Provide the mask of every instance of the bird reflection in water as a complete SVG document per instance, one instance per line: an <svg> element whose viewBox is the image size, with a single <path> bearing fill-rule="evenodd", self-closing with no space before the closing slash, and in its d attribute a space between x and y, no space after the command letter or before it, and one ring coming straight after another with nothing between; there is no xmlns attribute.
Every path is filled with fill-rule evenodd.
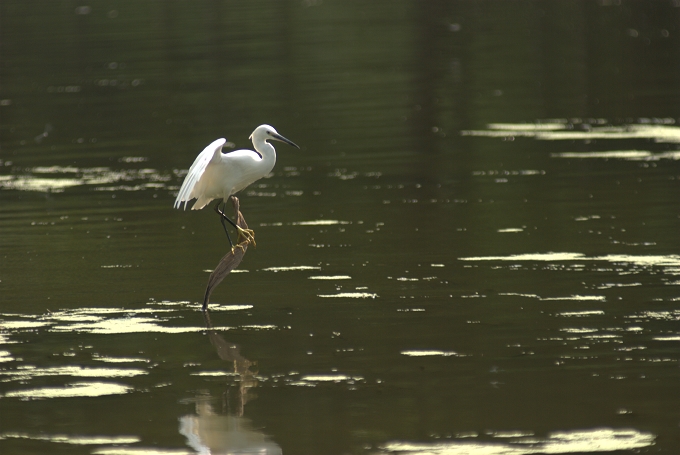
<svg viewBox="0 0 680 455"><path fill-rule="evenodd" d="M218 400L207 391L203 391L195 398L196 414L180 417L180 431L187 439L187 444L199 453L206 454L246 454L255 453L265 455L282 455L281 447L262 432L254 428L252 422L244 416L245 404L254 397L250 390L258 385L255 371L250 370L256 364L241 355L239 345L227 341L218 333L212 329L209 313L204 311L210 341L221 359L232 363L239 391L234 395L232 388L226 390ZM216 404L221 405L221 411L216 410Z"/></svg>
<svg viewBox="0 0 680 455"><path fill-rule="evenodd" d="M250 420L244 417L245 405L256 396L250 391L258 385L257 371L250 370L256 363L241 355L240 346L224 339L221 334L214 330L208 310L209 299L213 288L240 263L251 240L239 234L239 243L223 257L211 275L204 295L203 313L207 329L207 335L219 358L233 364L234 375L225 376L230 380L234 380L238 385L238 392L234 394L234 387L228 387L219 398L213 397L209 391L204 391L195 396L196 414L181 416L179 432L187 438L187 444L200 454L245 454L280 455L282 451L279 445L272 441L262 432L255 429ZM237 223L243 230L247 229L247 225L239 208L238 198L232 197ZM221 407L216 411L216 403Z"/></svg>
<svg viewBox="0 0 680 455"><path fill-rule="evenodd" d="M228 362L232 362L235 375L238 381L239 389L233 408L235 414L239 417L243 417L245 404L255 396L249 396L250 389L257 387L258 381L256 377L257 371L251 371L251 367L255 366L256 362L249 360L241 355L240 350L240 346L234 343L228 342L219 333L212 329L212 325L209 314L206 310L204 316L208 330L207 334L220 359ZM228 392L226 398L226 405L230 408L231 401Z"/></svg>

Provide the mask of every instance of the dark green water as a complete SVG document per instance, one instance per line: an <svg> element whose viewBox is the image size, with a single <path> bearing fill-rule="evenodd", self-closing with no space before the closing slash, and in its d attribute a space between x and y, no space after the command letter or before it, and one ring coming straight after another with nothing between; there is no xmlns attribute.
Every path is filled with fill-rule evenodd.
<svg viewBox="0 0 680 455"><path fill-rule="evenodd" d="M245 2L201 1L28 2L7 0L0 3L0 453L166 454L209 453L369 454L406 452L422 454L675 453L680 446L678 382L680 378L680 209L680 5L672 1L267 1ZM209 274L229 247L215 212L173 210L172 204L186 170L205 145L222 136L243 149L254 127L267 122L303 149L278 145L275 171L240 194L242 212L258 237L239 268L213 292L210 331L199 308Z"/></svg>

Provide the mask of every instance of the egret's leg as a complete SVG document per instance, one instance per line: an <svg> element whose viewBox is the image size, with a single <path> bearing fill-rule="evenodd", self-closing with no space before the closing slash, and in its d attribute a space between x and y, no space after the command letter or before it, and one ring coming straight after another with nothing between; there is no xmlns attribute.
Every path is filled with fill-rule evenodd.
<svg viewBox="0 0 680 455"><path fill-rule="evenodd" d="M224 212L226 208L226 200L221 211L219 209L219 203L215 205L215 210L221 217L221 221L229 239L229 237L226 226L224 223L225 220L229 222L237 231L239 234L239 239L242 237L253 244L253 246L256 246L254 235L254 231L250 229L244 229L239 226L230 219ZM233 245L230 239L229 240L233 250Z"/></svg>
<svg viewBox="0 0 680 455"><path fill-rule="evenodd" d="M234 247L233 243L230 238L227 227L225 223L225 218L228 219L224 214L223 212L226 207L226 203L225 202L225 207L223 207L223 211L219 211L219 201L215 206L215 212L221 215L220 220L231 247L231 248L233 252Z"/></svg>

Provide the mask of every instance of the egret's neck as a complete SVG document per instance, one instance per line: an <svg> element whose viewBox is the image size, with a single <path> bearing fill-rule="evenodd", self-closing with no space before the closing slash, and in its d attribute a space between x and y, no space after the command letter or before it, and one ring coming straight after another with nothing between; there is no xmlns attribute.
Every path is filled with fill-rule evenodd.
<svg viewBox="0 0 680 455"><path fill-rule="evenodd" d="M262 156L262 160L263 164L273 166L276 161L276 155L275 148L269 143L264 140L256 140L253 144L256 151Z"/></svg>

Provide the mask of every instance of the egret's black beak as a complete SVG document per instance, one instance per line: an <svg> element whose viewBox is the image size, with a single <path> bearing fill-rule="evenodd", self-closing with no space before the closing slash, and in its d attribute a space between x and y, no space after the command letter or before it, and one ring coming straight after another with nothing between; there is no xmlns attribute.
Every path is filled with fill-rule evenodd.
<svg viewBox="0 0 680 455"><path fill-rule="evenodd" d="M300 149L298 145L284 137L277 133L270 133L270 136L274 139L281 141L297 148Z"/></svg>

